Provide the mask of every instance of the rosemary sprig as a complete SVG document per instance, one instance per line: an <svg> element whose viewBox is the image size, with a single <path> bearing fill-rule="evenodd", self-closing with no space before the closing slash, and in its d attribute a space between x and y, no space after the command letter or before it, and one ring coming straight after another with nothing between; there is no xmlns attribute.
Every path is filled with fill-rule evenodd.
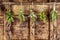
<svg viewBox="0 0 60 40"><path fill-rule="evenodd" d="M13 14L12 14L11 10L8 10L7 13L7 20L10 22L14 22Z"/></svg>
<svg viewBox="0 0 60 40"><path fill-rule="evenodd" d="M20 8L19 14L19 18L21 22L25 21L25 18L23 12L24 14L24 12L22 8Z"/></svg>

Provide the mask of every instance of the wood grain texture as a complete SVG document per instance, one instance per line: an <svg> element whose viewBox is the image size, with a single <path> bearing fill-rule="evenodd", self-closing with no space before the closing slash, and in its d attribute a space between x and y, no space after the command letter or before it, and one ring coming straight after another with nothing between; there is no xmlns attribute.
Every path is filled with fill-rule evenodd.
<svg viewBox="0 0 60 40"><path fill-rule="evenodd" d="M48 28L49 27L48 21L46 23L44 23L41 20L37 20L36 23L33 22L34 21L28 18L28 16L25 16L26 21L25 22L20 22L18 18L18 14L19 14L19 8L20 8L20 5L12 5L12 10L14 15L14 22L12 23L12 26L11 26L11 32L12 32L12 40L48 40L49 30ZM6 10L4 12L3 9L0 8L0 40L9 40L8 30L10 29L7 27L6 23L7 23L7 20L6 20ZM57 40L60 40L60 21L59 21L60 20L60 5L57 5L56 8L57 9L58 13L59 16L58 16ZM41 12L41 10L43 8L42 6L43 6L43 5L33 5L33 10L37 16ZM30 6L32 7L31 5L23 5L23 8L24 8L24 15L29 15L30 14L30 10L29 9L30 9ZM50 38L51 38L51 40L53 39L53 22L52 21L50 21ZM10 7L9 5L4 5L6 9L9 9ZM48 11L48 7L49 7L48 5L44 5L44 7ZM52 10L52 7L53 5L51 5L51 9L50 10ZM4 31L4 35L3 35L3 31ZM30 20L29 23L28 20ZM31 28L29 29L29 27ZM29 32L31 33L29 34ZM55 33L56 33L56 32L54 33L56 35ZM5 18L5 21L4 18ZM28 25L29 24L29 26ZM3 39L3 38L5 38ZM47 14L48 14L48 13ZM29 31L30 30L30 31ZM30 39L29 39L30 38Z"/></svg>
<svg viewBox="0 0 60 40"><path fill-rule="evenodd" d="M25 22L20 22L18 18L18 17L15 16L14 19L15 17L14 21L15 20L12 27L13 27L12 31L13 29L13 40L18 39L16 40L26 39L27 40L29 35L28 32L29 31L28 28L28 20L27 16Z"/></svg>
<svg viewBox="0 0 60 40"><path fill-rule="evenodd" d="M22 2L49 2L46 0L22 0ZM21 0L0 0L0 1L7 2L21 2Z"/></svg>
<svg viewBox="0 0 60 40"><path fill-rule="evenodd" d="M4 15L1 14L3 13L0 9L0 40L5 40L3 39L4 37Z"/></svg>

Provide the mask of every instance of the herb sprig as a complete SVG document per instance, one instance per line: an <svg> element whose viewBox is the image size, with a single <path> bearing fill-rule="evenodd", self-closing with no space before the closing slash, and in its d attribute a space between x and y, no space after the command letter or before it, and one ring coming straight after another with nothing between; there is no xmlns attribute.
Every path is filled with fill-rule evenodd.
<svg viewBox="0 0 60 40"><path fill-rule="evenodd" d="M57 16L57 12L58 11L54 10L53 9L52 14L51 16L53 21L55 21L56 20L58 15Z"/></svg>
<svg viewBox="0 0 60 40"><path fill-rule="evenodd" d="M19 13L19 18L21 22L25 21L24 12L24 11L21 7Z"/></svg>
<svg viewBox="0 0 60 40"><path fill-rule="evenodd" d="M39 15L40 15L40 18L45 24L46 20L46 11L42 11Z"/></svg>
<svg viewBox="0 0 60 40"><path fill-rule="evenodd" d="M36 16L32 9L30 9L30 15L31 19L35 22L36 20Z"/></svg>
<svg viewBox="0 0 60 40"><path fill-rule="evenodd" d="M14 22L13 14L12 14L11 10L8 10L7 13L7 20L10 22Z"/></svg>

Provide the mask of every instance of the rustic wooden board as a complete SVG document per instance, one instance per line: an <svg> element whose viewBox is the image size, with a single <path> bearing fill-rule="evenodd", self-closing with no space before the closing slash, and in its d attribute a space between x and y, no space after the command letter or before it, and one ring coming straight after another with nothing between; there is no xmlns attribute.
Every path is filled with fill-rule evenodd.
<svg viewBox="0 0 60 40"><path fill-rule="evenodd" d="M57 26L58 24L57 29L57 40L60 40L60 15L58 15L58 19L57 23L58 21Z"/></svg>
<svg viewBox="0 0 60 40"><path fill-rule="evenodd" d="M24 13L25 15L29 15L30 14L30 10L29 9L32 8L35 13L36 15L40 15L39 14L41 11L43 7L42 8L43 5L33 5L33 8L32 7L32 5L22 5L23 10L24 8ZM19 13L19 11L21 7L21 5L12 5L12 8L14 15L18 15ZM45 9L48 10L48 5L44 5L44 10Z"/></svg>
<svg viewBox="0 0 60 40"><path fill-rule="evenodd" d="M57 1L53 0L50 0L50 2L60 2L60 0L55 0Z"/></svg>
<svg viewBox="0 0 60 40"><path fill-rule="evenodd" d="M0 9L0 40L5 40L3 39L4 37L4 15L2 15L2 11Z"/></svg>
<svg viewBox="0 0 60 40"><path fill-rule="evenodd" d="M48 22L47 20L45 24L40 18L39 20L39 16L36 22L36 24L35 28L36 26L35 31L35 38L37 39L48 40L49 32L48 28L49 28Z"/></svg>
<svg viewBox="0 0 60 40"><path fill-rule="evenodd" d="M29 34L28 31L29 33L28 24L28 17L25 17L26 21L21 23L20 22L18 18L18 16L14 16L14 21L11 26L11 29L8 29L10 28L6 25L8 25L7 20L5 15L5 22L4 31L4 35L5 39L3 40L11 40L9 38L8 31L10 30L12 34L11 37L12 35L12 40L24 40L22 39L27 40L29 39Z"/></svg>
<svg viewBox="0 0 60 40"><path fill-rule="evenodd" d="M14 19L15 17L14 21L15 20L13 24L12 23L13 30L12 28L13 32L13 40L17 40L15 39L19 40L24 39L28 40L29 36L29 35L28 31L29 33L28 25L28 17L26 17L26 21L21 23L20 22L17 15L17 17L16 17L15 15Z"/></svg>
<svg viewBox="0 0 60 40"><path fill-rule="evenodd" d="M22 0L22 2L49 2L46 0ZM7 2L21 2L21 0L0 0L0 1Z"/></svg>
<svg viewBox="0 0 60 40"><path fill-rule="evenodd" d="M12 10L14 14L15 15L19 15L19 11L21 7L21 5L12 5ZM29 5L22 5L22 7L24 10L24 14L27 15L29 14Z"/></svg>
<svg viewBox="0 0 60 40"><path fill-rule="evenodd" d="M49 29L48 21L45 23L42 22L39 18L39 16L36 22L32 22L34 21L31 19L30 20L30 40L48 40L49 32L48 27Z"/></svg>
<svg viewBox="0 0 60 40"><path fill-rule="evenodd" d="M48 34L49 36L48 32L48 28L49 26L48 21L44 24L42 21L38 20L37 21L35 24L30 18L30 21L28 23L28 17L26 17L26 21L21 23L20 22L17 16L15 16L19 14L19 11L20 5L12 5L12 9L14 16L14 22L13 22L11 27L12 27L11 29L12 33L12 39L15 40L29 40L29 36L30 36L30 40L48 40ZM8 32L7 32L9 29L6 24L7 21L6 18L5 12L1 10L1 7L0 10L0 27L1 25L0 30L0 36L1 34L0 39L1 40L9 40ZM58 25L57 34L58 40L60 40L60 20L59 22L60 18L60 5L57 5L56 9L57 9L59 17L58 15ZM34 7L33 8L34 12L36 12L37 16L41 10L39 9L41 9L43 5L33 5ZM24 14L27 15L31 14L30 13L30 9L29 11L30 6L33 7L30 5L23 5L24 10ZM50 40L54 39L53 38L53 23L54 22L50 21ZM45 7L47 11L48 9L48 5L44 5L44 9ZM7 5L4 6L6 7L4 8L9 9L9 6ZM51 4L51 9L49 10L52 10L52 6ZM4 30L4 34L3 36L3 32ZM29 25L30 29L28 27ZM4 19L5 17L5 21ZM30 35L29 33L30 31ZM4 39L3 38L4 35ZM34 24L34 25L33 26L33 24ZM36 27L36 28L35 29L35 27Z"/></svg>
<svg viewBox="0 0 60 40"><path fill-rule="evenodd" d="M35 40L35 23L30 17L30 40Z"/></svg>

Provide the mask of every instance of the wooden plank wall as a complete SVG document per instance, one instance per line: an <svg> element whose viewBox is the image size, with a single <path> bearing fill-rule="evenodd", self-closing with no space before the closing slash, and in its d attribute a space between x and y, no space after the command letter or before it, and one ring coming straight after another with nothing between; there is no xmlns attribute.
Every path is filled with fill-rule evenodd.
<svg viewBox="0 0 60 40"><path fill-rule="evenodd" d="M49 25L50 25L50 40L52 40L53 37L53 22L52 21L50 21L50 24L49 24L49 21L48 18L47 19L46 23L43 23L39 18L38 16L38 19L36 19L36 23L33 22L33 20L31 19L27 15L29 15L30 14L30 10L29 9L31 5L23 5L23 8L24 8L24 13L26 16L25 16L26 21L21 23L21 24L18 18L18 14L19 14L19 8L20 8L20 5L11 5L11 8L13 12L13 15L14 15L14 22L12 23L11 30L12 31L12 35L11 36L12 36L12 40L49 40ZM7 26L7 20L6 20L6 10L10 8L10 6L9 5L4 5L2 4L2 5L0 5L0 14L2 14L0 15L0 20L2 20L0 21L0 40L11 40L9 39L8 32L7 31L9 30ZM60 20L60 10L59 9L60 9L60 6L59 5L57 5L57 11L58 11L58 28L57 28L57 40L60 40L60 21L59 20ZM43 5L34 5L34 8L33 9L35 13L38 15L40 12ZM44 5L44 8L46 8L47 15L51 13L47 11L49 11L53 8L51 7L51 9L49 8L50 6L49 5ZM38 3L40 1L40 2L43 2L43 0L38 0ZM9 0L1 0L1 1L9 1ZM15 2L18 2L19 0L14 0ZM50 0L51 2L54 2L54 1ZM47 0L45 2L49 2ZM28 0L24 1L25 2ZM29 0L30 2L31 0ZM53 6L51 5L51 6ZM35 24L33 25L33 24ZM57 0L58 1L58 0ZM35 2L35 1L34 1ZM49 10L50 9L50 10ZM47 17L48 17L48 16Z"/></svg>
<svg viewBox="0 0 60 40"><path fill-rule="evenodd" d="M19 8L20 8L20 5L12 5L11 9L12 8L12 10L14 15L14 22L13 22L11 27L13 28L11 30L12 30L12 35L11 35L13 40L23 40L23 39L29 40L30 36L32 36L31 40L34 40L32 38L36 39L37 40L37 39L45 39L45 40L48 40L48 21L47 24L45 24L43 23L43 26L42 25L40 25L42 23L38 24L40 21L37 21L36 24L33 25L32 23L35 23L31 19L30 22L29 22L29 19L28 16L26 16L26 22L24 22L20 24L19 19L18 19ZM9 25L7 24L7 20L6 20L6 10L5 10L5 12L2 11L1 12L3 12L3 14L1 13L2 15L4 14L3 18L4 17L4 20L3 19L4 23L3 23L4 24L4 40L9 40L9 36L7 31L9 30L9 27L7 25ZM25 11L24 11L25 15L31 14L29 13L30 10L29 10L29 5L27 6L27 5L23 5L23 7ZM34 8L33 9L35 11L35 10L39 12L36 12L36 15L38 13L39 14L40 11L37 10L41 10L37 8L41 8L42 7L42 5L34 5ZM10 7L9 5L5 5L5 7L6 9L9 9ZM36 31L36 33L34 33L34 36L29 34L31 34ZM48 6L46 5L45 8L48 9ZM32 29L29 30L29 27L32 27ZM31 30L35 30L35 31L33 31L30 33ZM46 37L43 37L44 35L47 35ZM33 26L36 26L36 29ZM47 28L44 28L46 26ZM40 32L40 30L42 31ZM30 26L27 26L30 25ZM38 29L39 26L39 29ZM31 23L29 24L29 23ZM44 30L46 30L44 31ZM26 6L27 6L27 7ZM36 8L36 9L35 9ZM37 25L38 24L38 25ZM43 34L42 34L43 33ZM36 34L36 35L35 35ZM42 35L41 35L42 34ZM30 36L29 36L30 35ZM40 35L41 35L41 36ZM40 36L40 37L39 37ZM42 37L41 37L42 36Z"/></svg>

